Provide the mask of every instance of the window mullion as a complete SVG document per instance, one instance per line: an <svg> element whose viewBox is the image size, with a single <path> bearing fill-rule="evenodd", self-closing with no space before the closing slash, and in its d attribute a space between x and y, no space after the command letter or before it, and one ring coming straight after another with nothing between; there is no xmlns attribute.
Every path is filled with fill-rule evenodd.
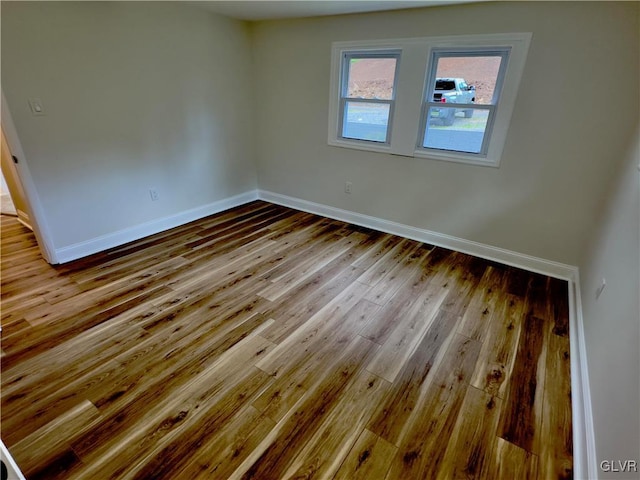
<svg viewBox="0 0 640 480"><path fill-rule="evenodd" d="M489 117L487 123L487 127L485 130L483 139L482 143L481 152L482 155L486 155L488 150L489 142L491 137L491 133L493 129L493 125L495 120L495 108L492 108L489 112Z"/></svg>

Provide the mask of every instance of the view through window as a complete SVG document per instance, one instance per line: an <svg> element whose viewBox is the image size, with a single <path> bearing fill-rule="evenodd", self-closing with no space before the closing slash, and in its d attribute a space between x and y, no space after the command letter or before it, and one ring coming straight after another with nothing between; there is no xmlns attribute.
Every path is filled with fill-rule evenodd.
<svg viewBox="0 0 640 480"><path fill-rule="evenodd" d="M342 137L346 138L387 143L389 135L389 125L391 120L394 94L396 72L398 59L397 54L349 54L345 56L344 65L346 73L343 80L343 110Z"/></svg>
<svg viewBox="0 0 640 480"><path fill-rule="evenodd" d="M436 63L435 72L427 86L425 94L426 109L428 113L426 118L422 146L428 148L465 152L478 154L486 150L483 146L490 130L490 121L499 97L501 66L505 62L507 51L489 54L481 53L475 55L463 54L437 53L433 56Z"/></svg>

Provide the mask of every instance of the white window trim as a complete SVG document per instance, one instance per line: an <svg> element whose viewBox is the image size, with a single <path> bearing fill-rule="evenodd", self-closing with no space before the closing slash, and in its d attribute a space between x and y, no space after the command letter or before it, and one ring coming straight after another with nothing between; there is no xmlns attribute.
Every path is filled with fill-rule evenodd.
<svg viewBox="0 0 640 480"><path fill-rule="evenodd" d="M386 51L397 53L404 44L399 40L387 41L335 42L332 49L330 95L329 110L329 132L328 143L334 146L386 153L391 153L391 143L371 142L345 138L341 136L339 131L341 124L341 110L340 106L342 93L342 81L343 57L345 53L380 53ZM394 91L394 105L397 101L397 91ZM398 81L397 76L394 83L397 90ZM401 62L402 54L401 52L397 62ZM387 127L392 131L392 124ZM398 75L398 67L395 74ZM389 132L388 138L392 137ZM395 114L395 104L393 113Z"/></svg>
<svg viewBox="0 0 640 480"><path fill-rule="evenodd" d="M368 145L373 143L378 145L389 146L390 133L392 128L395 106L395 102L397 83L397 75L400 62L400 52L396 49L380 49L382 50L350 51L342 56L341 65L340 88L340 95L338 120L337 135L338 139L349 142L364 142ZM373 58L394 58L396 61L396 66L391 99L366 99L352 98L348 97L348 76L345 71L349 63L347 59L354 56L360 56L365 58L369 55ZM377 103L389 105L389 115L387 127L387 134L384 142L375 141L360 139L353 139L343 136L344 119L346 104L350 102L357 103Z"/></svg>
<svg viewBox="0 0 640 480"><path fill-rule="evenodd" d="M430 62L424 88L421 121L416 152L430 152L435 155L450 152L457 156L461 153L476 161L484 161L487 157L500 99L511 47L491 48L482 47L471 49L467 48L461 49L442 48L432 49ZM451 150L440 150L422 146L428 124L428 112L431 107L441 107L442 105L433 101L431 97L433 93L437 75L437 64L440 58L450 58L450 54L462 54L466 56L492 54L502 58L496 81L493 98L489 104L457 104L454 108L462 109L466 106L478 110L489 110L489 120L486 125L483 134L483 140L480 152L476 153Z"/></svg>
<svg viewBox="0 0 640 480"><path fill-rule="evenodd" d="M332 50L328 135L328 144L333 146L413 157L495 167L499 167L518 90L532 36L532 33L508 33L504 34L492 34L413 38L365 41L333 42ZM486 156L450 151L435 151L418 147L421 137L423 100L433 48L470 49L471 48L511 47L511 51L505 75L499 104L497 108ZM338 136L342 59L344 53L373 51L401 50L400 65L396 82L394 121L390 127L390 144L384 144L345 139Z"/></svg>

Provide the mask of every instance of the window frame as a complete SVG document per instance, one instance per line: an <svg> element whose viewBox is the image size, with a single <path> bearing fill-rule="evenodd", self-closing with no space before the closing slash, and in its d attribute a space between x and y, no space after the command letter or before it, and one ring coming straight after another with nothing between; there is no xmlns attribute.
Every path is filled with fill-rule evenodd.
<svg viewBox="0 0 640 480"><path fill-rule="evenodd" d="M328 127L328 144L337 147L384 153L401 156L495 167L499 167L513 110L532 37L532 33L506 33L502 34L487 34L336 42L332 43L331 73ZM486 155L482 156L456 151L434 150L421 147L426 126L422 125L425 92L429 74L432 68L432 51L447 49L463 51L501 49L509 46L510 51L498 104L495 109ZM369 53L399 50L401 57L396 64L396 75L394 79L394 95L393 115L388 126L387 143L358 140L340 137L338 128L341 127L339 116L342 111L340 107L344 53Z"/></svg>
<svg viewBox="0 0 640 480"><path fill-rule="evenodd" d="M444 152L455 155L464 154L483 162L487 155L496 114L498 107L511 52L511 47L491 48L477 47L471 48L439 48L431 48L431 55L428 63L423 96L421 120L416 151L423 152L428 152L432 155L440 155ZM437 149L424 146L427 133L429 108L443 108L443 104L433 101L430 94L435 88L438 62L441 58L464 57L474 57L491 56L502 58L497 76L492 99L489 104L466 103L445 105L444 108L453 108L458 109L471 108L477 110L489 110L487 123L483 135L482 145L478 153L459 150L451 150ZM468 85L465 78L465 85ZM454 108L449 105L456 105ZM433 84L433 89L429 88Z"/></svg>
<svg viewBox="0 0 640 480"><path fill-rule="evenodd" d="M392 50L387 49L383 50L371 50L362 52L358 51L344 51L341 68L341 80L339 114L337 135L342 140L346 141L365 142L365 144L390 145L390 139L392 127L396 93L397 89L397 82L401 53L401 51L394 49ZM395 71L391 99L368 99L348 96L350 65L351 59L392 59L396 59ZM344 127L346 112L346 106L348 102L357 103L373 103L389 105L389 113L387 125L386 137L384 142L374 140L360 139L348 137L344 137Z"/></svg>

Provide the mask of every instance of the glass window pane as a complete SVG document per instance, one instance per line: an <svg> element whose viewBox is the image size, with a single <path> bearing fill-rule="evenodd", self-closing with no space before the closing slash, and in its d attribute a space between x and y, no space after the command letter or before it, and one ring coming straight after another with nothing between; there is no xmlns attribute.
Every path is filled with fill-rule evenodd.
<svg viewBox="0 0 640 480"><path fill-rule="evenodd" d="M498 55L488 55L486 56L443 56L438 58L437 64L435 85L433 89L433 97L427 100L439 102L444 98L447 103L465 103L492 104L502 57Z"/></svg>
<svg viewBox="0 0 640 480"><path fill-rule="evenodd" d="M395 76L396 64L397 58L350 58L349 63L347 97L351 98L374 99L380 99L389 100L393 98L393 91Z"/></svg>
<svg viewBox="0 0 640 480"><path fill-rule="evenodd" d="M431 106L425 132L423 147L437 149L473 153L481 153L482 144L489 116L489 110L481 109L457 109L449 107L436 108Z"/></svg>
<svg viewBox="0 0 640 480"><path fill-rule="evenodd" d="M342 137L363 140L382 142L386 142L390 108L389 104L354 102L346 101L344 115Z"/></svg>

